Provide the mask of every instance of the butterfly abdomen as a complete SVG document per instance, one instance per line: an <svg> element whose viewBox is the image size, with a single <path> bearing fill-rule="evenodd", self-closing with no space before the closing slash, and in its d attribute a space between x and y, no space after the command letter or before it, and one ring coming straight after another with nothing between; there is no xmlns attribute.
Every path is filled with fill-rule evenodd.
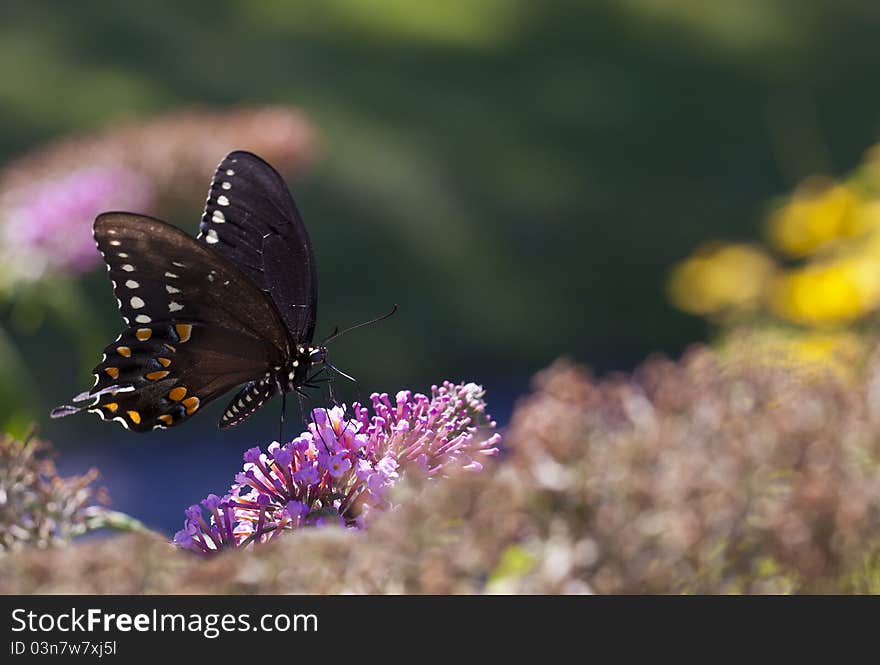
<svg viewBox="0 0 880 665"><path fill-rule="evenodd" d="M248 382L235 396L230 402L220 419L219 428L224 429L236 426L262 407L264 403L273 397L277 391L277 385L270 373L260 379Z"/></svg>

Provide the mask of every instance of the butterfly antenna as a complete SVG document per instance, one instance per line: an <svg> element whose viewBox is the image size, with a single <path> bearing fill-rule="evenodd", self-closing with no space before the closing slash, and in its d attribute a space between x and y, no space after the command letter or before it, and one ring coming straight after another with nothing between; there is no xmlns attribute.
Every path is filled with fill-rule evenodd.
<svg viewBox="0 0 880 665"><path fill-rule="evenodd" d="M325 346L339 337L358 328L375 324L391 317L398 310L398 305L394 304L393 308L387 313L373 319L356 324L339 332L338 328L335 328L333 333L322 341L321 346Z"/></svg>
<svg viewBox="0 0 880 665"><path fill-rule="evenodd" d="M338 374L343 377L349 380L359 386L359 383L357 379L353 377L342 371L330 363L325 360L324 365Z"/></svg>

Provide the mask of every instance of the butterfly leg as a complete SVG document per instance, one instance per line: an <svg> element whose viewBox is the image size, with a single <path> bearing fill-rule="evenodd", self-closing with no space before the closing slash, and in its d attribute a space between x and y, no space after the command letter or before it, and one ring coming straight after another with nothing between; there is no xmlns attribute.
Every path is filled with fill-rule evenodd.
<svg viewBox="0 0 880 665"><path fill-rule="evenodd" d="M308 420L306 416L305 401L308 397L300 388L296 388L300 410L301 420L303 426L308 426Z"/></svg>
<svg viewBox="0 0 880 665"><path fill-rule="evenodd" d="M306 384L310 387L317 388L317 383L326 383L328 390L328 401L335 406L341 406L345 411L345 404L339 402L334 394L333 388L337 379L332 376L320 378L315 378L326 368L322 367L312 378L312 383ZM341 438L352 424L354 418L346 417L345 426L339 434ZM359 401L360 395L359 383L355 380Z"/></svg>
<svg viewBox="0 0 880 665"><path fill-rule="evenodd" d="M300 408L304 426L307 428L310 422L315 426L315 431L319 431L314 414L314 409L309 409L309 413L311 417L310 421L305 417L304 402L306 400L312 401L309 396L301 387L296 387L295 390L299 398ZM319 434L326 451L330 453L330 449L327 445L326 441L324 441L323 436ZM311 387L307 382L302 385Z"/></svg>
<svg viewBox="0 0 880 665"><path fill-rule="evenodd" d="M281 408L279 424L279 435L278 439L279 443L284 442L283 433L285 416L286 408L286 391L281 390Z"/></svg>
<svg viewBox="0 0 880 665"><path fill-rule="evenodd" d="M359 381L355 378L342 371L335 366L328 362L325 362L325 366L340 376L347 379L355 384L356 392L358 397L358 401L362 403L362 396Z"/></svg>

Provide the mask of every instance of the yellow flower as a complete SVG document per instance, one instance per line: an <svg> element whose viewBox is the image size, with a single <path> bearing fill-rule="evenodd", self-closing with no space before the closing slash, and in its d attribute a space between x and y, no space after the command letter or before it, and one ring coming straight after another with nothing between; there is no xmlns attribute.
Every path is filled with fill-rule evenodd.
<svg viewBox="0 0 880 665"><path fill-rule="evenodd" d="M841 330L831 332L809 331L794 332L790 330L767 328L739 335L728 340L725 350L729 358L736 360L742 354L768 365L789 369L821 373L830 370L840 378L846 380L855 377L863 366L867 353L872 346L867 339L853 332Z"/></svg>
<svg viewBox="0 0 880 665"><path fill-rule="evenodd" d="M674 268L669 280L668 289L671 300L680 310L699 315L715 314L723 311L755 309L760 303L765 286L775 270L774 262L763 252L754 246L741 244L715 244L702 247Z"/></svg>
<svg viewBox="0 0 880 665"><path fill-rule="evenodd" d="M846 185L830 183L812 178L798 188L786 204L770 216L768 230L770 241L773 246L792 257L802 257L811 255L838 240L857 236L877 226L878 219L874 206L865 206L862 197Z"/></svg>
<svg viewBox="0 0 880 665"><path fill-rule="evenodd" d="M843 323L852 321L875 309L880 303L880 259L868 252L803 267L779 275L771 289L770 306L776 314L790 321L809 325Z"/></svg>

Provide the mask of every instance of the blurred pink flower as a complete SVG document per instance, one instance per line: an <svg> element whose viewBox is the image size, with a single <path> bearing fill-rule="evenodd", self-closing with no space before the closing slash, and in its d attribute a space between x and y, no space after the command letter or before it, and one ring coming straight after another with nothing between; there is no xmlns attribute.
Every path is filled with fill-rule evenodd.
<svg viewBox="0 0 880 665"><path fill-rule="evenodd" d="M173 218L181 213L190 214L194 226L214 167L232 149L247 149L260 154L286 175L296 173L311 161L316 142L313 129L298 110L285 107L261 107L213 111L190 108L146 121L136 121L90 135L69 137L50 143L11 162L0 173L0 287L34 281L53 274L76 275L97 265L101 260L92 240L91 225L97 213L115 209Z"/></svg>
<svg viewBox="0 0 880 665"><path fill-rule="evenodd" d="M61 178L42 181L11 196L12 206L7 215L2 237L5 263L10 263L22 274L36 278L47 272L61 272L76 274L89 270L101 262L91 232L92 222L99 213L109 210L147 211L153 207L154 188L146 178L126 169L90 167L75 171Z"/></svg>

